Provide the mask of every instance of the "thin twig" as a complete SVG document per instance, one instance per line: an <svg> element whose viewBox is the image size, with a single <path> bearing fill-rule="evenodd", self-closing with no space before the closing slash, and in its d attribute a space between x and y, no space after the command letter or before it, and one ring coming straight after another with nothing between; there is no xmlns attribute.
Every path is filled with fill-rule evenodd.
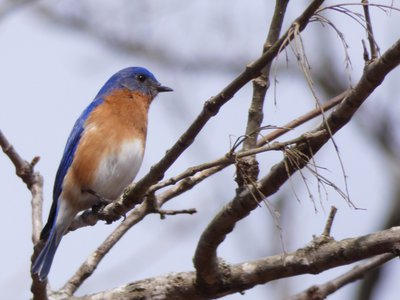
<svg viewBox="0 0 400 300"><path fill-rule="evenodd" d="M201 182L205 179L225 168L224 164L215 167L203 170L195 175L190 177L185 178L178 183L176 185L157 196L156 199L159 206L160 207L165 203L171 199L189 190L196 185Z"/></svg>
<svg viewBox="0 0 400 300"><path fill-rule="evenodd" d="M363 50L363 55L364 63L367 64L370 60L369 54L367 49L366 44L363 38L361 41L362 42Z"/></svg>
<svg viewBox="0 0 400 300"><path fill-rule="evenodd" d="M369 11L369 1L367 0L361 0L361 2L363 7L366 25L367 30L367 34L370 47L371 56L371 60L375 60L378 56L378 50L375 38L374 37L371 19Z"/></svg>
<svg viewBox="0 0 400 300"><path fill-rule="evenodd" d="M274 140L286 133L314 118L317 116L321 115L321 111L326 111L332 108L342 102L349 93L350 93L351 89L348 89L343 92L327 101L319 107L316 108L303 115L284 125L279 129L275 130L258 141L257 146L261 146Z"/></svg>
<svg viewBox="0 0 400 300"><path fill-rule="evenodd" d="M9 142L0 129L0 145L3 151L9 158L15 166L16 173L23 181L29 189L35 182L35 178L34 174L33 169L39 160L39 157L34 157L30 163L23 159Z"/></svg>
<svg viewBox="0 0 400 300"><path fill-rule="evenodd" d="M194 208L189 208L191 209L173 210L168 210L158 209L157 212L160 216L161 219L165 219L166 216L169 215L188 214L193 214L197 213L197 210Z"/></svg>
<svg viewBox="0 0 400 300"><path fill-rule="evenodd" d="M323 232L322 235L328 237L330 236L331 230L333 224L334 218L337 212L337 208L335 206L331 206L330 214L329 215Z"/></svg>

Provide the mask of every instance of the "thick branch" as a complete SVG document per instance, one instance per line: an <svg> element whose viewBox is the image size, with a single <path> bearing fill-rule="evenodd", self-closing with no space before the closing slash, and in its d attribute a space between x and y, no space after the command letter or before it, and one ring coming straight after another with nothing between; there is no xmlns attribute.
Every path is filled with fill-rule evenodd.
<svg viewBox="0 0 400 300"><path fill-rule="evenodd" d="M226 295L247 290L259 284L264 284L270 281L282 278L303 274L316 274L332 268L348 264L377 255L396 251L396 244L400 242L400 227L395 227L391 229L356 238L346 239L340 241L328 240L324 243L313 243L292 253L267 257L259 260L232 265L220 261L220 268L224 268L223 279L215 288L212 293L205 295L203 290L196 284L194 272L171 273L166 275L134 282L111 290L74 299L88 300L101 299L157 299L161 300L172 299L178 300L183 299L209 299L222 297Z"/></svg>
<svg viewBox="0 0 400 300"><path fill-rule="evenodd" d="M253 210L257 207L259 202L265 198L275 193L295 171L304 167L315 154L332 136L326 135L314 138L310 138L307 143L303 143L296 146L292 150L297 152L300 159L293 164L293 158L286 157L279 163L274 166L269 174L260 180L256 186L252 187L238 195L219 212L204 231L199 241L196 251L194 261L198 276L198 283L207 286L212 286L218 284L221 278L221 273L218 267L217 248L232 230L237 222L245 217ZM399 40L377 60L366 67L363 75L357 85L333 112L326 118L325 122L316 128L314 132L326 129L333 135L347 123L361 105L374 90L384 80L385 76L397 66L400 62L400 40ZM254 195L264 195L256 199Z"/></svg>

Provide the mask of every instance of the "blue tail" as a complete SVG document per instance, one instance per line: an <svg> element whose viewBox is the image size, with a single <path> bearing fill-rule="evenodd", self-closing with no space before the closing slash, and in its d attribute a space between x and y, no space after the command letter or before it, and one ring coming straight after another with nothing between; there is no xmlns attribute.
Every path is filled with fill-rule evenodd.
<svg viewBox="0 0 400 300"><path fill-rule="evenodd" d="M34 274L38 274L41 281L44 281L49 273L56 251L61 240L63 236L67 231L77 212L77 211L71 208L68 203L64 201L60 198L56 205L54 209L52 208L50 215L49 220L42 232L41 238L46 241L44 246L32 266L31 271Z"/></svg>
<svg viewBox="0 0 400 300"><path fill-rule="evenodd" d="M48 275L53 261L54 256L62 237L63 233L56 229L56 226L53 226L49 236L43 248L32 266L31 270L33 274L38 274L40 281L44 281Z"/></svg>

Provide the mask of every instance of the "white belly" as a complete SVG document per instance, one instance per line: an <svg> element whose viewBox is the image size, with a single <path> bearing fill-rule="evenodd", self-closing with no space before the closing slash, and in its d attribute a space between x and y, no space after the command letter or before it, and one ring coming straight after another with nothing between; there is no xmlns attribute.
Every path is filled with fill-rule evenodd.
<svg viewBox="0 0 400 300"><path fill-rule="evenodd" d="M124 189L133 181L139 170L143 159L144 148L142 143L137 140L125 142L118 151L104 156L101 160L98 168L95 173L95 178L92 190L102 197L109 200L113 200L120 196Z"/></svg>

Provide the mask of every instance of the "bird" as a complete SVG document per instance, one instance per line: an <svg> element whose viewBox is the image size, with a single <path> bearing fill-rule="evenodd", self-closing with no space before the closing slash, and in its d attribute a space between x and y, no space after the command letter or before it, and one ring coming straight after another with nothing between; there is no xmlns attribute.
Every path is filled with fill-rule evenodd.
<svg viewBox="0 0 400 300"><path fill-rule="evenodd" d="M48 275L57 249L63 236L67 231L76 216L82 211L115 199L120 196L125 188L132 183L140 168L143 158L146 141L148 118L148 111L151 103L158 93L174 91L171 88L161 85L150 71L142 67L129 67L119 71L110 77L90 104L84 110L75 123L67 141L55 179L53 190L53 200L48 219L39 238L45 244L32 264L31 272L39 277L39 281L44 281Z"/></svg>

